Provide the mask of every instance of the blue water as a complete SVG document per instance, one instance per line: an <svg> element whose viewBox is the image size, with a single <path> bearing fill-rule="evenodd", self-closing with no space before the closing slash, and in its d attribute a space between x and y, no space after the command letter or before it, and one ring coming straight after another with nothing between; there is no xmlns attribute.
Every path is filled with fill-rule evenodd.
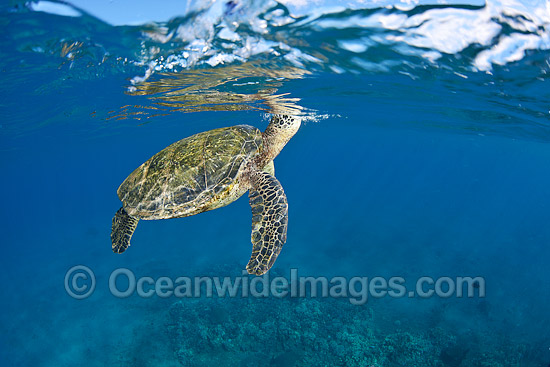
<svg viewBox="0 0 550 367"><path fill-rule="evenodd" d="M1 37L0 163L3 204L0 211L2 234L0 328L0 361L7 366L252 366L547 366L550 362L550 287L548 267L550 256L550 87L550 16L545 2L522 4L505 1L433 6L429 2L353 3L345 10L326 0L317 7L303 7L297 2L193 2L173 11L169 19L119 24L101 19L101 11L56 2L14 2L0 7ZM138 278L216 277L252 281L256 277L242 275L250 254L250 208L246 196L229 206L187 218L140 222L127 252L119 256L110 250L111 219L121 205L115 191L128 174L162 148L193 133L243 123L265 129L273 109L302 116L302 127L275 160L275 171L289 201L288 240L267 278L301 276L352 279L356 277L402 277L409 292L420 277L482 277L486 296L374 297L356 306L352 297L314 297L309 290L304 297L211 297L115 296L108 281L117 269L127 268ZM77 264L93 270L96 289L85 299L72 298L66 288L65 275ZM91 286L90 279L79 279L76 286ZM119 278L116 286L123 290L129 283Z"/></svg>

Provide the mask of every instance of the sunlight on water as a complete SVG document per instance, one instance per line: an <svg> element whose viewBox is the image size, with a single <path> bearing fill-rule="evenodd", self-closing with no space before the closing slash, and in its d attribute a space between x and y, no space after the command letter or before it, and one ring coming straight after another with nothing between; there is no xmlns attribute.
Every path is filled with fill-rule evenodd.
<svg viewBox="0 0 550 367"><path fill-rule="evenodd" d="M348 10L326 1L314 7L299 1L225 2L216 0L211 7L202 2L190 2L187 15L164 22L152 22L139 26L113 27L67 4L46 1L34 2L11 9L10 28L14 47L21 51L57 56L59 67L67 66L79 74L90 68L99 73L134 70L138 71L130 81L129 92L137 94L154 94L158 105L161 99L175 108L179 97L179 111L194 111L224 105L223 110L240 110L255 100L260 100L270 85L260 85L252 94L230 91L223 75L224 71L237 72L237 78L260 76L262 70L274 68L273 73L265 73L266 78L293 78L300 75L326 71L333 73L404 73L414 78L420 76L424 70L449 69L457 75L467 78L477 71L492 73L495 66L500 67L516 63L533 55L533 51L550 49L550 14L547 1L535 1L526 3L510 0L475 2L433 6L428 2L411 1L353 3ZM546 79L550 68L546 60L533 60L530 72L532 76ZM40 30L49 26L51 17L61 16L71 21L46 35ZM192 75L197 76L195 83L206 92L199 98L193 90ZM225 84L224 92L200 87L204 84ZM92 30L91 34L82 33L74 26L83 21ZM175 87L180 83L189 84L174 95L170 83ZM105 31L114 31L118 37L104 38ZM32 19L34 13L44 15ZM204 70L214 70L209 76ZM215 81L215 75L219 75L221 80Z"/></svg>
<svg viewBox="0 0 550 367"><path fill-rule="evenodd" d="M35 69L55 67L65 73L49 85L62 85L68 76L75 80L92 79L106 75L125 75L129 80L126 87L128 96L147 98L110 107L113 112L97 116L112 121L131 118L147 123L156 117L176 112L259 110L296 110L302 96L290 94L284 89L285 82L310 76L351 74L358 76L356 90L367 88L360 78L398 74L409 77L418 83L415 88L430 90L432 77L462 93L475 95L494 104L496 110L484 115L489 117L475 126L458 127L466 131L548 140L550 136L548 124L550 89L545 87L550 71L548 59L550 18L547 1L525 3L509 0L483 2L475 2L438 5L427 2L388 2L356 3L346 10L327 1L313 7L297 1L280 2L264 1L250 3L215 1L211 7L203 2L190 2L187 14L162 22L114 27L68 4L43 1L10 9L10 47L17 50L20 58L32 54L42 58ZM475 108L465 105L459 107L457 113L468 116L475 112ZM307 113L312 119L332 111L310 109ZM529 83L519 83L519 79L506 77L510 68ZM520 114L507 123L507 113ZM395 86L396 90L407 89L407 82ZM18 63L17 56L3 63ZM84 31L78 23L84 23L91 33ZM52 23L53 16L67 21ZM438 121L437 125L446 128L445 122Z"/></svg>
<svg viewBox="0 0 550 367"><path fill-rule="evenodd" d="M473 70L491 71L493 65L502 65L522 59L529 50L546 50L550 48L549 29L550 17L546 1L532 2L529 6L513 1L491 1L483 5L410 8L406 10L396 7L369 7L353 10L329 10L317 9L311 14L303 14L296 19L287 9L269 2L262 2L249 6L238 3L237 7L214 7L197 13L193 17L161 25L146 32L147 42L143 50L144 56L140 61L156 70L205 64L212 66L222 63L249 60L259 55L272 53L296 66L338 70L342 61L352 55L366 63L371 61L372 53L386 49L396 53L389 61L400 63L418 58L433 62L445 55L453 55L457 58L467 57ZM181 45L183 52L163 52L162 45L171 42ZM354 67L343 67L347 69L365 68L358 61Z"/></svg>
<svg viewBox="0 0 550 367"><path fill-rule="evenodd" d="M125 77L126 96L135 97L117 105L109 104L108 113L94 113L93 117L107 121L138 120L142 124L173 113L209 111L277 110L295 113L300 110L313 120L335 112L311 105L305 110L296 103L305 96L292 93L285 89L287 82L310 78L330 79L341 74L353 85L353 91L333 90L344 104L346 93L371 94L369 78L376 76L382 78L398 74L414 81L412 86L405 80L383 85L395 91L379 95L399 94L404 90L432 90L435 80L445 87L442 93L434 92L444 105L453 98L453 94L474 96L494 107L494 111L478 111L474 104L451 106L460 116L486 116L474 124L454 125L449 121L423 122L424 126L459 129L464 131L549 141L550 129L548 124L550 92L546 85L550 73L549 48L549 17L546 2L537 1L527 4L507 0L451 5L431 5L427 2L373 2L344 9L325 2L315 7L293 1L281 3L262 1L253 3L216 1L212 7L202 2L191 2L188 13L163 22L150 22L142 25L112 26L69 4L44 1L6 7L2 17L9 30L5 43L6 57L1 60L6 78L15 82L26 77L18 71L39 72L52 69L59 71L34 92L45 95L79 80L95 81L105 77ZM36 130L31 117L21 117L16 127L8 121L0 133L26 134ZM14 93L7 105L16 106L17 97ZM58 118L52 114L41 125L54 121Z"/></svg>

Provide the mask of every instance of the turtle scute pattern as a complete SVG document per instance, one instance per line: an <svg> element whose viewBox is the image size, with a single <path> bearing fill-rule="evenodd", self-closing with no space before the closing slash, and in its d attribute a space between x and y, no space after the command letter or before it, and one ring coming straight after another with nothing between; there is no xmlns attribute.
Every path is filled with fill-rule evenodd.
<svg viewBox="0 0 550 367"><path fill-rule="evenodd" d="M144 219L163 219L196 214L209 209L227 195L245 159L256 152L262 144L262 136L260 131L253 127L244 125L203 132L176 142L155 155L132 173L119 188L119 198L124 202L129 214Z"/></svg>
<svg viewBox="0 0 550 367"><path fill-rule="evenodd" d="M249 200L252 211L252 230L251 239L253 246L251 258L247 266L247 271L252 274L261 275L268 271L275 261L286 241L287 234L288 212L288 205L286 196L280 183L276 178L265 172L258 172L251 177L252 183L252 187L249 193Z"/></svg>

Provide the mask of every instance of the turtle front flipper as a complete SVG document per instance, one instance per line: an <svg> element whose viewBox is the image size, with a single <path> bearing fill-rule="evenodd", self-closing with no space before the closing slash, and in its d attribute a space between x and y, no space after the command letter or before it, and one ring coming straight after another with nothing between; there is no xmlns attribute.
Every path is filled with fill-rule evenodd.
<svg viewBox="0 0 550 367"><path fill-rule="evenodd" d="M130 245L130 241L133 234L137 226L139 219L131 216L121 207L117 212L113 218L112 223L112 234L111 232L112 248L113 252L117 253L121 253L125 251Z"/></svg>
<svg viewBox="0 0 550 367"><path fill-rule="evenodd" d="M288 205L286 196L282 187L278 180L267 172L259 171L251 175L251 187L249 193L249 200L252 210L252 229L251 240L253 245L251 257L246 269L251 274L261 275L267 272L273 265L283 246L286 241L288 217Z"/></svg>

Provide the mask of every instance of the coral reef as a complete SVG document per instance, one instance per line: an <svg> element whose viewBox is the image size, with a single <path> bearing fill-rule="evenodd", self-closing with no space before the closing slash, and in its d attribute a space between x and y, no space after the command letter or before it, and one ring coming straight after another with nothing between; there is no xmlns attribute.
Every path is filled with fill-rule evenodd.
<svg viewBox="0 0 550 367"><path fill-rule="evenodd" d="M456 327L455 319L467 322L457 310L470 305L465 303L457 305L436 303L434 310L424 307L427 312L421 313L410 312L406 315L382 303L370 305L353 305L346 299L314 297L309 294L305 297L239 297L185 298L170 306L167 333L174 354L181 366L209 366L216 365L232 367L264 366L277 367L308 366L401 367L452 367L541 366L547 351L546 344L532 345L509 339L497 321L495 325L482 322L487 316L472 313L466 327ZM214 274L232 270L228 265L228 269L206 269ZM417 305L417 311L423 309Z"/></svg>
<svg viewBox="0 0 550 367"><path fill-rule="evenodd" d="M246 367L253 366L290 367L294 366L423 367L461 367L536 366L535 358L528 358L529 349L525 345L506 342L494 335L473 332L467 337L454 335L449 330L439 327L427 328L407 327L397 321L395 331L383 332L378 328L374 310L366 306L355 306L344 300L304 298L299 299L267 297L263 298L225 298L185 299L173 304L169 313L168 334L175 355L182 366L209 366L213 365Z"/></svg>
<svg viewBox="0 0 550 367"><path fill-rule="evenodd" d="M216 363L226 366L255 366L259 365L280 366L385 366L444 366L439 357L447 345L428 335L398 332L384 336L377 333L374 320L374 312L368 307L350 305L347 301L327 299L229 298L183 300L175 303L170 310L171 320L168 328L176 355L183 366L199 366Z"/></svg>

